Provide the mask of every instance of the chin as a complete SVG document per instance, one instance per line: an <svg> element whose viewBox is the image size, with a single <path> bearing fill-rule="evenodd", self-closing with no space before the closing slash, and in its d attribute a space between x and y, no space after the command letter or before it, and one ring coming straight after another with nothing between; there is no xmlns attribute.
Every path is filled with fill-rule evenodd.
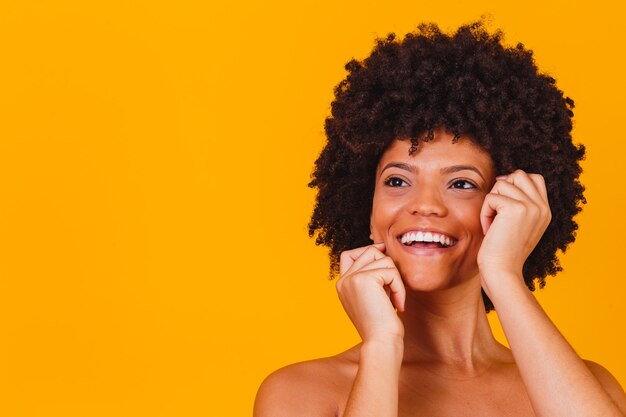
<svg viewBox="0 0 626 417"><path fill-rule="evenodd" d="M408 270L404 268L400 268L400 273L404 284L407 290L426 292L450 288L450 287L454 286L454 278L449 274L442 271L438 271L431 269L429 271L421 270L415 270L413 267Z"/></svg>
<svg viewBox="0 0 626 417"><path fill-rule="evenodd" d="M421 292L429 292L448 289L467 281L478 277L478 267L472 268L472 271L467 271L464 273L461 271L454 271L447 268L441 268L441 265L432 265L422 264L418 269L414 264L407 267L399 266L399 271L406 289Z"/></svg>

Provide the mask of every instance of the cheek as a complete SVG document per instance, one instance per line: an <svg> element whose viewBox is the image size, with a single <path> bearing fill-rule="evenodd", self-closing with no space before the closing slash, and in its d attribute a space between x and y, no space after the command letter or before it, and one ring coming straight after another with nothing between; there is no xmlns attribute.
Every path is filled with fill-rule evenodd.
<svg viewBox="0 0 626 417"><path fill-rule="evenodd" d="M380 240L389 228L397 214L401 210L401 205L399 201L386 199L380 196L375 194L373 199L372 212L370 219L371 230L376 240Z"/></svg>
<svg viewBox="0 0 626 417"><path fill-rule="evenodd" d="M482 232L482 228L480 220L480 214L484 198L482 197L465 202L461 205L459 205L456 211L456 216L459 222L464 225L465 229L473 235L477 240L481 241L483 236Z"/></svg>

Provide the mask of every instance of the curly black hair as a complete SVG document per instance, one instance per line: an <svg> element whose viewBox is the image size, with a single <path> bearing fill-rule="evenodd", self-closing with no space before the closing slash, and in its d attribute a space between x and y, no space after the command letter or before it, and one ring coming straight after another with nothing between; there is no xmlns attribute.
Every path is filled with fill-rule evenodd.
<svg viewBox="0 0 626 417"><path fill-rule="evenodd" d="M423 23L401 40L393 33L378 39L370 55L362 61L353 59L344 66L349 75L335 87L330 116L325 121L327 143L316 161L309 187L317 189L316 202L309 226L309 234L317 244L330 247L331 278L338 274L340 252L370 244L370 218L377 165L382 154L394 139L407 139L413 153L421 141L430 139L435 129L443 128L457 139L462 135L469 137L492 156L497 176L519 169L544 175L553 219L522 269L527 287L534 292L537 281L541 289L545 284L545 277L562 270L557 255L557 250L565 251L568 244L574 241L577 224L573 219L585 202L584 189L578 178L582 170L579 163L585 156L585 146L573 144L571 134L574 102L556 87L555 79L537 70L532 52L519 43L514 47L503 46L503 31L488 32L483 20L458 27L455 33L445 35L435 23ZM483 291L486 311L493 310L493 304Z"/></svg>

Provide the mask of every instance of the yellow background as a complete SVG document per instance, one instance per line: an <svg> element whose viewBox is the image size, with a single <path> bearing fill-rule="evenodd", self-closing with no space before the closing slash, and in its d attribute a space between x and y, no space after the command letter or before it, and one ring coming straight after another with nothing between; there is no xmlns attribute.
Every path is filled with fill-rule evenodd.
<svg viewBox="0 0 626 417"><path fill-rule="evenodd" d="M560 87L576 101L575 138L588 146L583 178L589 202L580 218L579 239L561 259L566 272L551 278L539 297L546 310L581 355L604 364L626 386L625 336L624 207L626 202L624 116L624 2L595 2L397 1L253 1L222 3L199 1L62 1L3 0L0 7L0 414L7 416L250 416L256 388L270 371L292 362L333 354L359 341L337 300L333 283L327 280L326 250L315 247L305 231L315 194L305 186L323 141L322 128L332 97L332 89L344 76L343 66L351 57L366 57L376 36L410 31L419 21L435 21L447 30L491 12L494 27L504 28L508 43L520 41L533 50L540 67L557 78Z"/></svg>

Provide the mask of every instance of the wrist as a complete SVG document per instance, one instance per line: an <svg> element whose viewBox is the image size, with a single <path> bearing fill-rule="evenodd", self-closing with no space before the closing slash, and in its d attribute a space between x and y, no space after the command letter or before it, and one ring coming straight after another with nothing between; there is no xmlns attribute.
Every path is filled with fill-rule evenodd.
<svg viewBox="0 0 626 417"><path fill-rule="evenodd" d="M501 271L499 272L491 272L482 276L482 286L485 291L494 304L494 308L501 300L507 303L511 303L513 300L525 298L532 295L525 282L521 272L517 273L508 271Z"/></svg>
<svg viewBox="0 0 626 417"><path fill-rule="evenodd" d="M360 372L371 373L379 378L391 381L397 381L402 364L404 347L395 343L382 343L375 341L363 343L360 350L359 365Z"/></svg>
<svg viewBox="0 0 626 417"><path fill-rule="evenodd" d="M523 264L514 263L506 262L478 262L478 266L479 270L483 276L489 275L490 276L495 276L496 278L500 275L517 275L522 276Z"/></svg>
<svg viewBox="0 0 626 417"><path fill-rule="evenodd" d="M393 337L395 338L381 339L376 339L364 341L361 346L361 358L365 357L372 358L385 358L393 361L397 361L401 362L404 350L404 343L402 337Z"/></svg>
<svg viewBox="0 0 626 417"><path fill-rule="evenodd" d="M521 269L517 270L513 269L497 268L479 268L482 282L489 286L498 287L502 286L507 287L518 287L525 286L525 283Z"/></svg>

